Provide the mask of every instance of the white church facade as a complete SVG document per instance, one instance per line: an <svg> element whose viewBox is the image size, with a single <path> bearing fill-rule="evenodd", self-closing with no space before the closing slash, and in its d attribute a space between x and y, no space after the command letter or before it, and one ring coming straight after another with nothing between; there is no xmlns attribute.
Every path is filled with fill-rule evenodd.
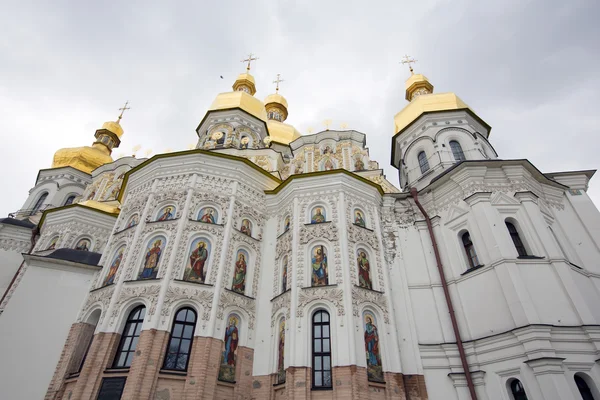
<svg viewBox="0 0 600 400"><path fill-rule="evenodd" d="M414 73L406 82L407 105L396 115L390 162L399 172L401 190L389 183L367 149L365 134L352 130L329 130L304 136L286 122L289 104L278 92L259 101L253 76L248 71L237 78L232 91L219 94L196 129L197 149L156 155L148 159L110 157L124 133L119 119L96 131L93 146L57 150L52 168L41 170L23 208L0 221L0 397L14 399L280 399L535 400L600 399L600 214L585 191L595 171L541 172L527 160L500 159L489 140L491 127L454 93L435 93L427 77Z"/></svg>

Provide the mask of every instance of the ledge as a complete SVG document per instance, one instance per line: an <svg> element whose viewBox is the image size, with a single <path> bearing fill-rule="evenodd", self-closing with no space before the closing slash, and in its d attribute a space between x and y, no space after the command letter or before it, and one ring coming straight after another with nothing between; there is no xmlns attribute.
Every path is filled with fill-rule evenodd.
<svg viewBox="0 0 600 400"><path fill-rule="evenodd" d="M188 221L201 223L202 224L213 226L218 226L222 227L225 225L223 224L215 223L211 223L198 220L194 219L188 219Z"/></svg>
<svg viewBox="0 0 600 400"><path fill-rule="evenodd" d="M371 232L374 232L374 230L366 227L364 227L358 224L354 223L352 223L352 225L362 229L364 229Z"/></svg>
<svg viewBox="0 0 600 400"><path fill-rule="evenodd" d="M308 226L313 226L327 224L332 223L332 221L323 221L325 222L315 223L306 223L303 225Z"/></svg>
<svg viewBox="0 0 600 400"><path fill-rule="evenodd" d="M517 259L543 259L546 257L530 255L525 255L527 256L518 256Z"/></svg>
<svg viewBox="0 0 600 400"><path fill-rule="evenodd" d="M480 264L476 266L468 269L460 275L463 276L472 272L485 266L484 264Z"/></svg>
<svg viewBox="0 0 600 400"><path fill-rule="evenodd" d="M230 387L234 388L236 383L236 381L230 382L231 381L226 381L218 379L217 382L218 386L219 384L221 385Z"/></svg>
<svg viewBox="0 0 600 400"><path fill-rule="evenodd" d="M380 294L384 294L384 292L379 290L371 289L358 285L355 284L354 287L371 292L377 293Z"/></svg>
<svg viewBox="0 0 600 400"><path fill-rule="evenodd" d="M123 283L143 282L155 281L159 281L163 278L149 278L145 279L138 279L123 281Z"/></svg>
<svg viewBox="0 0 600 400"><path fill-rule="evenodd" d="M291 231L291 229L287 229L289 230L286 230L277 237L277 239L281 238L283 236L287 233Z"/></svg>
<svg viewBox="0 0 600 400"><path fill-rule="evenodd" d="M113 232L113 236L121 233L134 228L138 226L139 224L138 222L138 224L131 226L125 228L118 231Z"/></svg>
<svg viewBox="0 0 600 400"><path fill-rule="evenodd" d="M232 290L227 288L225 288L225 290L231 293L247 298L247 299L256 300L255 298L251 297L246 295Z"/></svg>
<svg viewBox="0 0 600 400"><path fill-rule="evenodd" d="M274 389L278 389L285 388L286 381L284 381L282 382L276 383L272 385Z"/></svg>
<svg viewBox="0 0 600 400"><path fill-rule="evenodd" d="M127 368L107 368L102 372L110 374L124 373L128 373L130 369L129 367Z"/></svg>
<svg viewBox="0 0 600 400"><path fill-rule="evenodd" d="M255 237L242 232L242 231L234 227L233 226L233 230L239 233L245 237L251 238L252 239L258 242L261 240Z"/></svg>
<svg viewBox="0 0 600 400"><path fill-rule="evenodd" d="M210 287L214 287L214 285L213 284L197 282L189 281L178 279L174 279L173 281L182 283L189 284L205 286Z"/></svg>
<svg viewBox="0 0 600 400"><path fill-rule="evenodd" d="M102 289L107 288L114 285L114 283L110 283L112 284L104 285L95 289L90 290L89 293L91 293Z"/></svg>
<svg viewBox="0 0 600 400"><path fill-rule="evenodd" d="M172 218L174 219L170 219L161 221L156 220L154 221L146 221L146 224L163 223L168 223L176 221L177 221L181 218Z"/></svg>
<svg viewBox="0 0 600 400"><path fill-rule="evenodd" d="M339 286L336 284L328 284L330 285L312 286L304 287L300 288L303 290L307 290L321 288L331 288Z"/></svg>
<svg viewBox="0 0 600 400"><path fill-rule="evenodd" d="M287 289L286 291L279 294L274 297L269 301L273 302L276 299L282 296L291 291L291 288Z"/></svg>
<svg viewBox="0 0 600 400"><path fill-rule="evenodd" d="M386 388L386 382L384 381L382 381L368 380L368 384L371 386L383 388Z"/></svg>
<svg viewBox="0 0 600 400"><path fill-rule="evenodd" d="M172 375L176 376L185 377L187 376L187 371L172 370L164 369L160 369L159 372L161 374Z"/></svg>

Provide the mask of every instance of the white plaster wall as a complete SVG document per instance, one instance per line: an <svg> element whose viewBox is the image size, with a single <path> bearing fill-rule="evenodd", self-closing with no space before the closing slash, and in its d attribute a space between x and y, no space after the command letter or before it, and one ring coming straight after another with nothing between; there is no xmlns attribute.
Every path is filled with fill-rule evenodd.
<svg viewBox="0 0 600 400"><path fill-rule="evenodd" d="M77 314L89 289L95 270L60 266L53 262L42 261L30 263L18 287L0 318L0 354L2 355L0 365L0 390L3 398L14 400L27 400L43 398L53 374L71 325L76 321Z"/></svg>
<svg viewBox="0 0 600 400"><path fill-rule="evenodd" d="M4 294L20 265L23 260L21 253L13 251L9 251L0 249L0 297Z"/></svg>

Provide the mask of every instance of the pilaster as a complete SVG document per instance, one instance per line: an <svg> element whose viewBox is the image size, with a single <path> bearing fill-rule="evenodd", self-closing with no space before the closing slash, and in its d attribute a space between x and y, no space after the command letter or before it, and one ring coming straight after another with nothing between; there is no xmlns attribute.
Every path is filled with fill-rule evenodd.
<svg viewBox="0 0 600 400"><path fill-rule="evenodd" d="M563 364L564 358L552 357L539 357L541 358L531 359L525 362L528 366L532 368L533 372L543 394L545 400L562 400L574 398L570 390L564 374Z"/></svg>

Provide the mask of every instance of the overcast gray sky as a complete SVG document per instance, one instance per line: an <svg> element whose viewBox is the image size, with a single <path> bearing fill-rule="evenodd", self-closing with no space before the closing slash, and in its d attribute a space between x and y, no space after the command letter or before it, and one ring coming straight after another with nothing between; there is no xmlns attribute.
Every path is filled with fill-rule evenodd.
<svg viewBox="0 0 600 400"><path fill-rule="evenodd" d="M410 72L398 63L405 52L419 60L415 70L428 76L438 92L454 91L493 127L490 139L501 158L527 158L543 172L599 168L600 140L597 115L600 102L599 2L594 0L546 1L539 0L465 1L297 1L117 1L5 1L0 16L0 132L2 138L0 216L21 208L40 168L49 168L57 148L91 145L94 132L105 120L114 120L126 99L132 106L123 119L124 135L114 154L131 154L132 147L141 144L140 157L150 148L155 153L168 149L183 150L197 139L194 130L217 94L229 90L237 74L245 70L240 60L250 51L261 57L252 67L260 99L274 91L272 82L278 72L283 76L281 92L289 102L289 122L305 134L310 127L321 131L324 119L332 119L334 128L343 123L366 134L372 157L380 162L390 180L397 185L397 173L389 164L394 114L404 107L404 82ZM595 176L588 193L600 205L600 178Z"/></svg>

